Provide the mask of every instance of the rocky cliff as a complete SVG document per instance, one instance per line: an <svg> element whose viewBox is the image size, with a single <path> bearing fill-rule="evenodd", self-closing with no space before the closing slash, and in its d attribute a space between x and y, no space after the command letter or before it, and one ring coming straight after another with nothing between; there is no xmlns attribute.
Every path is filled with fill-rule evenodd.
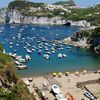
<svg viewBox="0 0 100 100"><path fill-rule="evenodd" d="M45 17L31 16L24 16L17 10L12 10L14 11L9 11L8 15L10 19L9 22L10 23L26 23L30 24L28 23L37 24L62 24L66 23L66 20L65 20L60 17L55 16L57 17L50 17L52 18L47 17L43 16Z"/></svg>
<svg viewBox="0 0 100 100"><path fill-rule="evenodd" d="M0 11L0 22L18 23L24 23L41 24L66 24L66 22L70 22L72 25L79 26L87 27L88 26L89 28L90 24L98 26L100 25L100 20L99 22L100 16L99 18L100 12L99 14L100 5L95 6L87 8L80 8L74 5L67 5L67 2L66 5L64 3L60 2L53 4L37 3L31 2L24 0L16 0L14 1L9 3L9 4L6 10L2 9ZM74 0L69 0L72 1Z"/></svg>

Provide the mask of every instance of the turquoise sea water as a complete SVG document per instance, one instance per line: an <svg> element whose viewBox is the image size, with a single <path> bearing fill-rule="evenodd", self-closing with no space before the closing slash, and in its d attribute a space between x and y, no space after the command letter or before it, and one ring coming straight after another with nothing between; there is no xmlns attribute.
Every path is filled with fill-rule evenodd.
<svg viewBox="0 0 100 100"><path fill-rule="evenodd" d="M59 44L59 45L51 43L52 39L53 40L59 39L60 40L66 37L70 36L75 32L79 30L79 28L74 26L69 27L63 26L56 26L38 25L32 25L14 24L10 24L12 25L6 24L2 24L4 25L0 25L0 42L3 43L4 46L7 53L11 52L14 53L16 52L18 55L22 55L23 57L24 58L26 54L30 55L31 59L31 60L26 63L25 64L30 67L26 70L22 70L17 72L19 73L24 76L24 75L26 76L35 74L36 75L42 74L50 72L57 72L61 71L64 72L69 71L82 70L86 69L89 70L93 70L100 69L100 56L95 55L94 53L87 49L81 49L79 48L66 45ZM51 48L54 47L56 47L57 48L55 53L50 55L50 60L47 60L42 56L47 53L46 52L45 48L46 48L50 49L47 51L51 52ZM37 50L31 53L33 54L28 54L24 48L24 46L28 46L26 47L30 50L32 50L32 48L35 48ZM59 53L65 54L69 57L64 57L60 59L57 57ZM42 47L41 52L42 50L42 55L40 55L37 53L40 44L40 47L42 42ZM46 42L43 42L43 40L45 37ZM63 49L58 49L59 47ZM30 45L27 45L28 44Z"/></svg>

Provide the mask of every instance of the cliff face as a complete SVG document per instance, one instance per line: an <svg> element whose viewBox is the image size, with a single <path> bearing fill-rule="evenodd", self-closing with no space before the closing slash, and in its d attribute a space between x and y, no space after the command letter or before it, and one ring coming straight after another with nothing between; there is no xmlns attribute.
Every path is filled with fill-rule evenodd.
<svg viewBox="0 0 100 100"><path fill-rule="evenodd" d="M45 17L31 16L24 16L17 10L12 10L14 11L9 11L8 14L10 21L9 19L9 23L25 23L30 24L28 23L37 24L45 24L58 25L62 25L66 23L67 22L67 20L62 18L63 17L57 16L53 17L49 18L50 17ZM88 22L84 20L81 21L68 21L69 22L72 24L70 25L85 27L90 27L90 22Z"/></svg>
<svg viewBox="0 0 100 100"><path fill-rule="evenodd" d="M15 1L11 2L8 6L7 15L8 16L10 20L9 19L9 23L25 23L40 24L64 24L66 21L59 15L62 14L64 12L68 13L66 12L68 12L68 9L63 7L64 6L58 5L52 5L41 3L37 3L26 1ZM7 20L7 17L6 18Z"/></svg>
<svg viewBox="0 0 100 100"><path fill-rule="evenodd" d="M26 23L39 24L63 24L67 21L65 20L60 17L50 17L52 18L44 17L30 16L24 16L17 10L12 10L14 11L10 11L8 14L10 21L9 19L9 23Z"/></svg>
<svg viewBox="0 0 100 100"><path fill-rule="evenodd" d="M9 4L6 10L1 9L0 12L0 22L18 23L25 23L42 24L67 24L65 23L69 21L67 20L71 20L71 24L77 26L81 26L86 27L91 25L89 24L99 26L100 24L100 16L99 18L100 12L99 14L100 5L97 5L93 7L85 8L80 8L74 5L73 0L69 0L70 3L71 1L71 5L67 5L68 3L67 1L66 4L63 2L59 2L56 4L50 4L38 3L30 2L26 0L16 0L10 3ZM86 23L89 22L91 22L90 23Z"/></svg>

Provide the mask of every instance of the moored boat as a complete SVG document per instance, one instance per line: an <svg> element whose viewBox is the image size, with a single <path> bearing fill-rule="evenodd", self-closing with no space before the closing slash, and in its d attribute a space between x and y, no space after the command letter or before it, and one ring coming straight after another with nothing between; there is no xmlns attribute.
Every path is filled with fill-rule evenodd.
<svg viewBox="0 0 100 100"><path fill-rule="evenodd" d="M62 58L63 56L60 52L58 55L58 58Z"/></svg>
<svg viewBox="0 0 100 100"><path fill-rule="evenodd" d="M20 70L26 69L29 68L25 65L20 65L16 67Z"/></svg>
<svg viewBox="0 0 100 100"><path fill-rule="evenodd" d="M30 60L32 58L28 55L26 55L25 58L26 60Z"/></svg>

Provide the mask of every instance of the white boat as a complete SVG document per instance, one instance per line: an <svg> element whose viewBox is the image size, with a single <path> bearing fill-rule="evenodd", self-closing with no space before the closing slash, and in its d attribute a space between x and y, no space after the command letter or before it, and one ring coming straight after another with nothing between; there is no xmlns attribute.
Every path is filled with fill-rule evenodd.
<svg viewBox="0 0 100 100"><path fill-rule="evenodd" d="M20 45L16 43L16 46Z"/></svg>
<svg viewBox="0 0 100 100"><path fill-rule="evenodd" d="M62 58L63 56L60 52L58 55L58 58Z"/></svg>
<svg viewBox="0 0 100 100"><path fill-rule="evenodd" d="M8 53L9 56L12 56L12 53Z"/></svg>
<svg viewBox="0 0 100 100"><path fill-rule="evenodd" d="M32 53L32 51L28 49L25 50L29 53Z"/></svg>
<svg viewBox="0 0 100 100"><path fill-rule="evenodd" d="M48 51L49 50L46 46L45 50Z"/></svg>
<svg viewBox="0 0 100 100"><path fill-rule="evenodd" d="M12 46L9 47L12 48Z"/></svg>
<svg viewBox="0 0 100 100"><path fill-rule="evenodd" d="M47 54L50 55L51 55L51 52L47 51Z"/></svg>
<svg viewBox="0 0 100 100"><path fill-rule="evenodd" d="M55 48L53 47L50 49L53 51L55 51Z"/></svg>
<svg viewBox="0 0 100 100"><path fill-rule="evenodd" d="M21 70L23 69L26 69L28 67L25 65L20 65L16 67Z"/></svg>
<svg viewBox="0 0 100 100"><path fill-rule="evenodd" d="M32 58L28 55L26 55L25 58L26 60L30 60Z"/></svg>
<svg viewBox="0 0 100 100"><path fill-rule="evenodd" d="M32 49L33 53L35 50L33 47Z"/></svg>
<svg viewBox="0 0 100 100"><path fill-rule="evenodd" d="M58 100L67 100L67 99L64 94L60 94L62 93L58 94L57 93L56 98Z"/></svg>
<svg viewBox="0 0 100 100"><path fill-rule="evenodd" d="M85 96L91 100L95 100L95 97L88 91L84 90L83 93Z"/></svg>
<svg viewBox="0 0 100 100"><path fill-rule="evenodd" d="M48 46L48 43L45 43L46 46Z"/></svg>
<svg viewBox="0 0 100 100"><path fill-rule="evenodd" d="M35 29L36 28L32 28L33 32Z"/></svg>
<svg viewBox="0 0 100 100"><path fill-rule="evenodd" d="M28 47L25 46L22 48L26 49Z"/></svg>
<svg viewBox="0 0 100 100"><path fill-rule="evenodd" d="M21 59L23 57L21 56L17 56L16 59L17 60Z"/></svg>
<svg viewBox="0 0 100 100"><path fill-rule="evenodd" d="M39 49L42 49L42 46L39 46Z"/></svg>
<svg viewBox="0 0 100 100"><path fill-rule="evenodd" d="M13 59L14 58L18 57L17 56L16 52L15 54L12 54Z"/></svg>
<svg viewBox="0 0 100 100"><path fill-rule="evenodd" d="M69 49L72 47L68 46L66 47Z"/></svg>
<svg viewBox="0 0 100 100"><path fill-rule="evenodd" d="M38 54L42 54L42 50L40 49L36 52L38 52Z"/></svg>
<svg viewBox="0 0 100 100"><path fill-rule="evenodd" d="M12 43L14 42L10 42L10 45L14 44Z"/></svg>
<svg viewBox="0 0 100 100"><path fill-rule="evenodd" d="M56 94L59 94L60 93L60 89L59 86L58 86L55 84L51 86L52 91Z"/></svg>
<svg viewBox="0 0 100 100"><path fill-rule="evenodd" d="M51 52L54 53L56 52L52 50Z"/></svg>
<svg viewBox="0 0 100 100"><path fill-rule="evenodd" d="M15 64L17 65L21 65L23 64L17 61L15 61Z"/></svg>
<svg viewBox="0 0 100 100"><path fill-rule="evenodd" d="M57 45L53 43L52 45L54 46Z"/></svg>
<svg viewBox="0 0 100 100"><path fill-rule="evenodd" d="M62 50L65 49L61 47L57 49Z"/></svg>
<svg viewBox="0 0 100 100"><path fill-rule="evenodd" d="M26 59L21 58L19 59L17 60L22 63L26 62Z"/></svg>
<svg viewBox="0 0 100 100"><path fill-rule="evenodd" d="M63 57L67 57L67 55L65 54L63 54Z"/></svg>
<svg viewBox="0 0 100 100"><path fill-rule="evenodd" d="M27 45L28 46L30 47L31 46L28 42Z"/></svg>
<svg viewBox="0 0 100 100"><path fill-rule="evenodd" d="M48 60L50 58L48 54L44 54L44 56L43 54L44 58L46 58Z"/></svg>

